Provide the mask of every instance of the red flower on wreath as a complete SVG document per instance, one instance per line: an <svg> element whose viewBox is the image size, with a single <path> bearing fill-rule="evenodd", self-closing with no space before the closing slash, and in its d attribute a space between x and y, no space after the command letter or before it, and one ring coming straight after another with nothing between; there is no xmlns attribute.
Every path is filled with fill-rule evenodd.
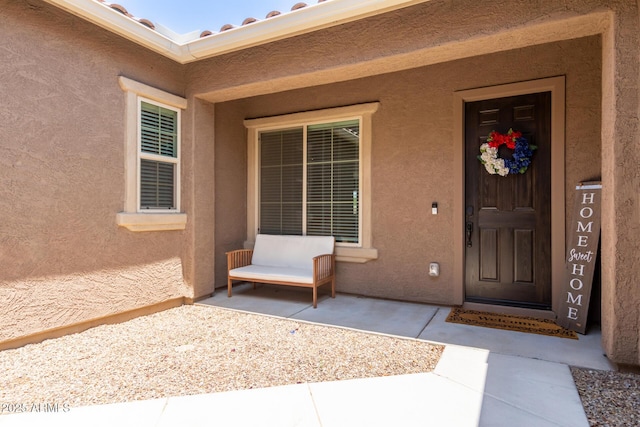
<svg viewBox="0 0 640 427"><path fill-rule="evenodd" d="M487 140L488 145L492 148L497 148L502 145L506 145L510 150L515 150L517 138L521 138L522 134L520 131L514 131L510 128L507 134L501 134L495 131L491 132Z"/></svg>

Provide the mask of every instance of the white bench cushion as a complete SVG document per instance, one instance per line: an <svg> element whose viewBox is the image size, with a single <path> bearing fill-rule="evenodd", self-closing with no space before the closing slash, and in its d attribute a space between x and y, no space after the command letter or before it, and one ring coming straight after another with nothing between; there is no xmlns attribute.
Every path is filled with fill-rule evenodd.
<svg viewBox="0 0 640 427"><path fill-rule="evenodd" d="M244 267L237 268L230 271L229 275L235 278L246 279L244 280L260 282L261 280L291 282L309 284L313 284L313 275L312 270L295 268L290 267L286 268L274 266L249 265Z"/></svg>
<svg viewBox="0 0 640 427"><path fill-rule="evenodd" d="M252 264L258 266L265 266L306 269L312 271L313 267L313 263L312 259L316 256L326 254L332 254L334 250L335 239L331 236L299 236L277 235L269 235L257 234L252 259Z"/></svg>

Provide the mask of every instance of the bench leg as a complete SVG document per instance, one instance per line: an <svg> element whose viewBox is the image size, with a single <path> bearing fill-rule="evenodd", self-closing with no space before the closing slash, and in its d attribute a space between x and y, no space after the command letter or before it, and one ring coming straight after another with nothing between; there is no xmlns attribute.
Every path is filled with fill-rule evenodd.
<svg viewBox="0 0 640 427"><path fill-rule="evenodd" d="M331 286L331 297L334 298L335 298L336 294L336 285L335 274L332 279Z"/></svg>
<svg viewBox="0 0 640 427"><path fill-rule="evenodd" d="M256 290L256 282L252 282L253 286L253 290Z"/></svg>
<svg viewBox="0 0 640 427"><path fill-rule="evenodd" d="M230 279L228 279L228 297L231 297L232 295L232 280Z"/></svg>
<svg viewBox="0 0 640 427"><path fill-rule="evenodd" d="M315 286L313 286L313 307L314 309L317 308L317 287Z"/></svg>

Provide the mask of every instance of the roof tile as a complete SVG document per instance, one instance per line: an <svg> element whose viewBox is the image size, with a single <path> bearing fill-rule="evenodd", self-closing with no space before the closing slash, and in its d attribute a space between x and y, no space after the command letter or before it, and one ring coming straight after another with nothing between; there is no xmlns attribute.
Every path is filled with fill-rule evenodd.
<svg viewBox="0 0 640 427"><path fill-rule="evenodd" d="M250 24L258 21L257 19L252 17L248 17L242 22L242 26Z"/></svg>
<svg viewBox="0 0 640 427"><path fill-rule="evenodd" d="M113 3L111 4L105 2L110 8L115 10L119 12L128 17L132 18L133 16L128 12L126 8L118 4Z"/></svg>
<svg viewBox="0 0 640 427"><path fill-rule="evenodd" d="M236 28L233 24L225 24L222 28L221 26L220 32L223 32L231 29Z"/></svg>
<svg viewBox="0 0 640 427"><path fill-rule="evenodd" d="M279 11L275 10L273 11L272 11L266 15L265 19L268 19L272 17L280 15L282 13Z"/></svg>
<svg viewBox="0 0 640 427"><path fill-rule="evenodd" d="M144 25L153 30L155 29L155 25L150 21L146 19L142 18L138 19L137 20L137 21Z"/></svg>
<svg viewBox="0 0 640 427"><path fill-rule="evenodd" d="M104 0L93 0L95 1L104 4L112 9L117 11L152 30L156 30L156 27L154 23L147 19L134 17L133 15L129 13L125 7L119 4L114 3L110 3ZM291 9L291 12L307 7L307 3L300 2L293 5ZM269 19L283 14L281 11L273 10L266 15L265 19ZM232 24L226 24L220 28L219 32L221 33L238 27ZM252 17L247 17L240 26L245 26L260 20ZM205 37L216 34L209 30L201 31L200 38ZM318 0L317 3L321 3L328 0Z"/></svg>

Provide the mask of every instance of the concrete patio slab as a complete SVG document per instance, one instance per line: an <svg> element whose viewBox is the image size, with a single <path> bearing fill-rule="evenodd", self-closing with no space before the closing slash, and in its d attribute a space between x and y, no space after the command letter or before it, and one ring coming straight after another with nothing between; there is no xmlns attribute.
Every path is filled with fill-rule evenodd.
<svg viewBox="0 0 640 427"><path fill-rule="evenodd" d="M588 422L569 369L566 365L538 360L491 353L487 350L453 345L447 345L434 373L484 395L479 425L484 426L546 426L587 427Z"/></svg>
<svg viewBox="0 0 640 427"><path fill-rule="evenodd" d="M310 384L311 392L323 427L394 426L440 426L477 427L482 401L482 394L431 373L346 381Z"/></svg>
<svg viewBox="0 0 640 427"><path fill-rule="evenodd" d="M481 427L512 427L516 426L537 427L567 427L574 424L563 423L559 424L541 417L536 414L530 413L525 413L520 409L490 396L485 395L484 398L482 412L478 426ZM588 424L578 424L584 427L590 426Z"/></svg>
<svg viewBox="0 0 640 427"><path fill-rule="evenodd" d="M310 289L301 289L284 286L266 285L258 284L256 289L254 290L251 284L245 283L233 286L233 293L231 298L227 297L226 289L218 291L210 298L200 301L199 304L212 305L220 307L249 312L288 318L305 309L312 308L312 293ZM318 297L318 304L323 303L327 299L331 298L327 295L319 292Z"/></svg>
<svg viewBox="0 0 640 427"><path fill-rule="evenodd" d="M433 306L377 299L365 298L349 295L340 295L334 299L328 298L318 305L317 309L303 310L290 317L294 319L339 326L381 333L416 338L437 312L437 307Z"/></svg>
<svg viewBox="0 0 640 427"><path fill-rule="evenodd" d="M447 345L444 350L440 360L434 371L436 375L450 380L477 392L484 393L486 379L488 368L488 360L489 354L488 350L451 345Z"/></svg>
<svg viewBox="0 0 640 427"><path fill-rule="evenodd" d="M158 427L181 426L197 427L222 426L258 426L271 427L294 426L307 426L311 427L320 426L312 398L307 384L300 384L287 386L190 396L173 397L169 398Z"/></svg>
<svg viewBox="0 0 640 427"><path fill-rule="evenodd" d="M601 334L597 327L590 328L587 335L579 335L579 340L546 336L542 335L466 325L445 322L451 309L447 308L440 308L428 326L417 338L424 340L486 349L493 353L532 358L567 364L573 366L604 370L611 370L616 367L603 355L601 344Z"/></svg>
<svg viewBox="0 0 640 427"><path fill-rule="evenodd" d="M486 399L483 405L483 415L482 420L488 425L497 425L502 419L503 413L511 414L521 420L525 414L530 414L554 425L560 425L568 427L588 426L589 424L568 365L534 359L490 353L488 359L488 367L484 391ZM511 407L505 409L504 404ZM516 409L521 413L517 414Z"/></svg>

